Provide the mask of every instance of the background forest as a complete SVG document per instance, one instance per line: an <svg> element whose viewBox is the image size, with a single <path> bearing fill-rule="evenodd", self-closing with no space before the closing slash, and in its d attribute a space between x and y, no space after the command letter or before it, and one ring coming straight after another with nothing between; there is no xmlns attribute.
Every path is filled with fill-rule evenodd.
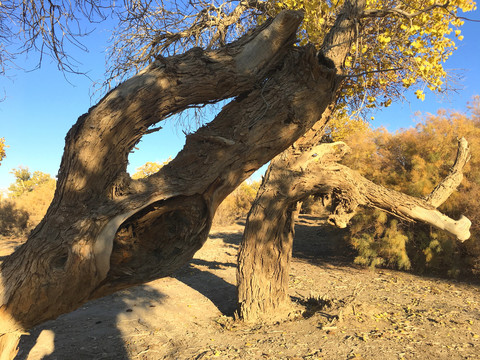
<svg viewBox="0 0 480 360"><path fill-rule="evenodd" d="M464 272L478 273L480 269L478 241L479 231L479 212L478 197L480 193L479 153L480 149L480 97L475 97L468 106L468 113L441 110L435 115L428 114L414 127L391 134L381 128L374 131L368 130L362 135L351 136L346 140L353 150L346 160L349 165L377 184L418 197L425 197L447 175L455 158L457 140L463 136L468 140L472 153L472 157L465 170L465 176L458 192L454 192L440 208L442 212L455 219L465 214L472 222L472 237L464 243L459 242L445 232L420 223L402 222L392 216L378 210L365 210L354 218L350 227L349 241L358 252L355 262L365 265L374 266L382 265L402 269L411 269L417 272L431 272L445 274L455 277Z"/></svg>
<svg viewBox="0 0 480 360"><path fill-rule="evenodd" d="M417 197L425 197L447 175L455 158L457 139L463 136L469 141L472 157L465 170L465 176L461 187L439 208L443 213L456 219L465 214L472 222L472 236L468 241L461 243L445 232L424 224L402 221L380 210L363 209L351 222L346 240L356 252L355 263L365 266L394 268L422 273L432 273L454 277L461 275L478 275L480 271L480 249L477 241L480 235L479 222L480 167L478 154L480 154L480 96L475 96L467 106L468 112L439 110L437 114L428 114L421 118L415 128L403 129L392 134L383 128L374 130L362 123L348 120L346 126L341 120L332 122L327 141L345 141L352 150L343 162L377 184ZM12 169L16 180L9 188L8 197L0 200L0 237L25 237L38 224L45 214L54 194L55 181L50 175L37 171L32 172L27 168ZM217 211L213 223L223 226L231 224L247 215L261 182L248 180L226 198ZM149 162L139 168L132 177L137 179L151 175L172 159L161 163ZM302 212L317 215L325 210L320 199L310 198L302 206Z"/></svg>

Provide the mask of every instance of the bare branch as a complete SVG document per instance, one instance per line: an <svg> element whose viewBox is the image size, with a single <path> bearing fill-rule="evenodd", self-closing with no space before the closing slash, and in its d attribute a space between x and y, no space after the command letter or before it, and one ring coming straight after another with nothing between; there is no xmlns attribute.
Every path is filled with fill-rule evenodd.
<svg viewBox="0 0 480 360"><path fill-rule="evenodd" d="M463 168L470 159L471 156L467 140L463 137L458 140L458 148L455 162L447 177L441 181L429 195L425 199L428 203L436 207L440 206L457 188L460 184L463 178Z"/></svg>
<svg viewBox="0 0 480 360"><path fill-rule="evenodd" d="M149 129L145 131L145 135L153 133L158 131L162 129L164 127L159 126L151 129Z"/></svg>
<svg viewBox="0 0 480 360"><path fill-rule="evenodd" d="M287 188L282 188L282 193L285 193L287 204L300 201L311 195L331 195L332 201L332 215L328 218L331 224L341 228L346 227L351 219L356 213L358 206L378 208L404 220L411 221L422 221L452 234L462 241L469 239L471 222L464 215L458 220L451 219L436 209L454 191L461 181L461 172L466 162L469 158L468 147L465 140L461 140L457 159L450 175L438 186L438 190L434 190L431 200L413 197L397 191L388 189L372 182L348 167L337 163L349 150L347 145L343 142L329 143L323 143L297 154L295 148L290 148L272 162L274 170L281 173L275 176L287 179L286 184Z"/></svg>
<svg viewBox="0 0 480 360"><path fill-rule="evenodd" d="M450 12L450 14L454 16L458 19L459 19L471 22L476 22L480 23L480 20L478 19L473 19L461 16L455 15L454 13Z"/></svg>
<svg viewBox="0 0 480 360"><path fill-rule="evenodd" d="M87 47L79 40L91 32L82 29L85 20L90 23L103 21L106 17L105 13L111 13L114 4L109 0L98 1L88 0L70 2L65 0L54 2L50 0L30 1L5 0L0 3L0 37L2 41L0 48L0 73L4 74L7 69L16 67L15 62L20 55L32 52L39 53L36 68L40 67L46 54L54 59L61 71L69 73L80 73L75 59L67 52L67 47L74 46L84 51L88 51Z"/></svg>
<svg viewBox="0 0 480 360"><path fill-rule="evenodd" d="M390 69L384 69L368 71L357 74L342 75L343 78L348 78L361 77L367 75L367 74L378 73L386 72L403 70L405 68L394 68Z"/></svg>
<svg viewBox="0 0 480 360"><path fill-rule="evenodd" d="M203 0L184 2L165 3L161 0L144 3L134 3L118 13L120 24L112 36L113 40L107 61L109 67L103 87L109 88L134 72L138 71L159 57L175 54L196 47L211 49L217 48L236 39L246 31L257 24L256 20L258 15L267 14L270 6L268 2L253 0L234 1L228 0L219 3Z"/></svg>
<svg viewBox="0 0 480 360"><path fill-rule="evenodd" d="M412 19L422 14L438 8L446 10L449 5L449 1L445 2L447 3L441 4L434 4L425 8L412 13L408 11L401 7L397 7L385 9L368 9L364 10L360 17L364 18L371 17L384 17L388 15L398 15L410 19Z"/></svg>
<svg viewBox="0 0 480 360"><path fill-rule="evenodd" d="M471 224L470 220L463 216L458 220L454 220L438 211L436 207L442 204L460 184L463 175L461 173L464 166L470 157L466 140L462 139L459 143L459 150L455 164L451 172L432 193L430 198L426 200L414 197L377 185L366 179L357 172L343 165L330 162L324 163L320 166L311 167L312 180L306 182L316 183L316 187L322 192L331 192L336 202L334 209L334 214L329 217L329 222L339 227L346 227L349 221L354 215L358 205L378 208L403 219L424 222L455 235L459 240L464 241L470 237L469 231ZM345 143L321 144L336 149L340 156L345 153Z"/></svg>

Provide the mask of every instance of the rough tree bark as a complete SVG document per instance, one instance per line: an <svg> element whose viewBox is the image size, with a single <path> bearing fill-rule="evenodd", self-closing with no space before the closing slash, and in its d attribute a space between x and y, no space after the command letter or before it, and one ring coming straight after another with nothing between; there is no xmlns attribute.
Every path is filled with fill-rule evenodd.
<svg viewBox="0 0 480 360"><path fill-rule="evenodd" d="M463 216L458 220L453 220L436 210L460 184L463 176L462 171L470 156L467 141L462 138L459 142L457 157L449 175L438 185L426 199L415 198L375 184L349 168L337 163L349 149L344 142L332 143L324 143L305 149L301 145L310 144L322 133L312 129L293 146L275 158L271 163L248 216L239 256L238 277L238 313L240 317L249 322L278 320L284 318L292 309L288 292L288 280L293 240L294 211L297 201L301 201L311 195L332 197L332 215L328 218L331 224L341 228L346 227L360 205L381 209L406 220L424 222L451 233L461 241L469 239L471 222Z"/></svg>
<svg viewBox="0 0 480 360"><path fill-rule="evenodd" d="M247 321L273 321L283 318L292 309L288 293L288 281L293 238L295 204L312 194L332 193L337 204L330 220L336 226L345 227L359 205L372 206L383 209L403 218L426 222L452 233L462 241L469 237L470 221L463 217L457 221L448 218L435 209L457 188L461 180L461 170L468 159L468 146L462 147L456 162L458 171L453 171L426 200L416 199L375 185L351 170L332 161L342 155L331 150L347 147L318 145L324 133L324 129L330 115L330 111L326 111L318 122L301 138L291 147L278 156L271 162L248 216L238 260L237 278L238 292L238 316ZM355 37L358 24L357 20L365 6L365 1L346 1L330 32L326 36L320 52L331 64L332 68L340 69Z"/></svg>
<svg viewBox="0 0 480 360"><path fill-rule="evenodd" d="M238 305L237 314L240 318L248 322L253 322L259 320L273 322L285 318L292 309L288 289L290 262L293 243L296 205L305 196L296 193L297 184L292 183L293 161L306 150L301 146L305 143L319 142L323 135L323 130L331 112L331 107L324 112L323 117L313 128L291 147L272 160L267 170L248 215L238 257L237 280Z"/></svg>
<svg viewBox="0 0 480 360"><path fill-rule="evenodd" d="M286 11L236 42L214 51L206 51L196 48L182 55L158 59L140 73L114 89L77 121L67 135L54 199L45 217L29 237L28 241L2 263L0 289L0 351L4 360L13 357L20 334L35 325L77 308L85 302L130 286L168 275L188 261L206 240L214 212L221 201L254 171L291 145L315 123L333 99L339 80L334 70L320 64L312 47L295 47L295 32L302 18L301 13ZM169 116L196 104L202 104L236 96L212 122L187 137L184 148L173 161L145 180L132 180L126 172L128 154L150 127Z"/></svg>
<svg viewBox="0 0 480 360"><path fill-rule="evenodd" d="M295 146L287 150L272 161L265 175L263 182L248 216L238 260L237 278L238 294L238 316L247 321L254 321L258 318L273 320L284 317L284 312L289 310L291 304L287 293L290 261L293 237L293 214L296 202L292 187L289 168L299 155L318 144L323 135L323 131L333 108L337 94L337 87L328 111L320 114L314 127L297 142ZM326 35L318 57L338 74L355 38L358 27L358 20L366 4L365 0L347 0L336 18L334 25ZM342 81L337 81L338 87Z"/></svg>

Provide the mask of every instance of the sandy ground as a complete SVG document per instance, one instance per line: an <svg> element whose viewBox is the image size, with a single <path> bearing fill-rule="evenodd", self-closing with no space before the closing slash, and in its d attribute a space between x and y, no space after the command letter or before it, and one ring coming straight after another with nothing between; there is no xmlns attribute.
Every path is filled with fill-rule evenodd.
<svg viewBox="0 0 480 360"><path fill-rule="evenodd" d="M18 359L300 359L480 359L480 289L478 284L415 276L407 273L384 270L373 271L353 266L339 234L314 217L302 216L297 224L290 287L291 299L304 309L304 314L280 324L248 326L235 322L231 316L235 307L235 281L236 255L242 231L242 225L214 229L207 244L198 252L192 262L171 277L162 279L91 302L74 312L67 314L34 329L29 336L22 337ZM9 252L4 250L0 257Z"/></svg>

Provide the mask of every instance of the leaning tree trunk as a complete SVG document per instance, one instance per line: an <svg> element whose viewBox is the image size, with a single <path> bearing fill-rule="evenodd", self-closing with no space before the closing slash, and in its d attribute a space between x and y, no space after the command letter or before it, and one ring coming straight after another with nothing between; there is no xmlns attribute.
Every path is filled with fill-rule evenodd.
<svg viewBox="0 0 480 360"><path fill-rule="evenodd" d="M467 141L462 138L459 142L457 157L449 175L438 185L426 199L415 198L377 185L345 166L337 163L349 149L344 143L325 143L300 151L298 144L305 144L313 140L313 129L294 146L286 150L272 161L249 213L240 250L237 278L238 284L238 315L246 321L275 321L285 317L292 308L288 294L288 281L293 240L293 226L292 211L296 203L312 195L323 196L327 195L332 198L332 215L328 218L331 224L341 228L346 227L360 205L382 209L405 220L424 222L451 233L461 241L469 239L471 222L463 216L457 222L436 210L461 183L463 176L462 171L470 156Z"/></svg>
<svg viewBox="0 0 480 360"><path fill-rule="evenodd" d="M237 282L238 290L238 316L247 321L256 321L258 318L272 320L283 317L290 308L290 300L288 296L288 280L293 237L293 211L301 197L297 198L292 183L293 169L298 162L296 158L321 140L325 126L333 109L335 99L333 99L330 109L319 116L316 125L292 147L273 160L270 165L248 216L243 239L238 259ZM319 59L323 59L334 69L340 69L355 39L359 15L365 6L365 0L347 0L344 4L334 24L325 38L319 53Z"/></svg>
<svg viewBox="0 0 480 360"><path fill-rule="evenodd" d="M206 240L215 210L222 200L253 172L288 147L315 124L332 100L339 81L335 71L318 63L314 47L294 47L295 35L302 14L287 11L234 43L216 51L206 51L196 48L182 55L158 59L144 70L109 93L86 114L80 117L67 136L54 199L45 217L26 242L1 264L0 303L0 348L3 358L11 358L20 334L35 325L77 308L85 302L130 286L142 283L168 275L187 262ZM185 147L173 161L145 180L132 180L126 172L128 153L152 125L195 104L201 104L237 96L213 121L187 137Z"/></svg>
<svg viewBox="0 0 480 360"><path fill-rule="evenodd" d="M346 147L324 145L318 146L330 114L328 110L314 127L293 145L272 161L249 214L239 254L237 275L238 295L238 316L247 321L272 320L283 317L290 309L291 304L288 295L288 280L292 247L293 231L293 211L296 203L313 194L333 194L336 202L334 213L330 218L331 223L341 227L345 227L359 205L372 206L387 210L403 218L426 222L455 234L460 240L469 237L470 221L465 218L455 221L435 210L459 184L458 180L464 163L468 160L468 151L462 152L466 155L459 160L460 174L449 176L427 201L413 198L375 185L349 169L334 162L339 159ZM355 37L358 17L365 5L364 1L352 1L344 2L343 8L330 32L326 36L321 48L321 58L327 58L335 69L340 69Z"/></svg>
<svg viewBox="0 0 480 360"><path fill-rule="evenodd" d="M336 202L334 213L329 219L334 225L345 227L359 205L372 206L387 210L403 218L426 222L457 235L459 239L463 240L469 237L470 221L465 218L455 221L435 210L461 182L461 170L468 159L467 147L462 147L457 160L457 169L438 187L427 201L410 197L375 185L351 170L336 163L343 155L346 148L342 145L338 146L319 145L334 105L332 101L331 107L310 130L291 147L272 160L248 216L238 259L237 279L238 293L238 316L246 321L273 320L284 317L292 309L288 293L288 282L293 239L294 221L293 212L298 202L313 194L333 194ZM346 1L331 30L326 36L321 48L321 56L336 69L340 69L355 37L358 24L357 20L365 5L364 0Z"/></svg>

